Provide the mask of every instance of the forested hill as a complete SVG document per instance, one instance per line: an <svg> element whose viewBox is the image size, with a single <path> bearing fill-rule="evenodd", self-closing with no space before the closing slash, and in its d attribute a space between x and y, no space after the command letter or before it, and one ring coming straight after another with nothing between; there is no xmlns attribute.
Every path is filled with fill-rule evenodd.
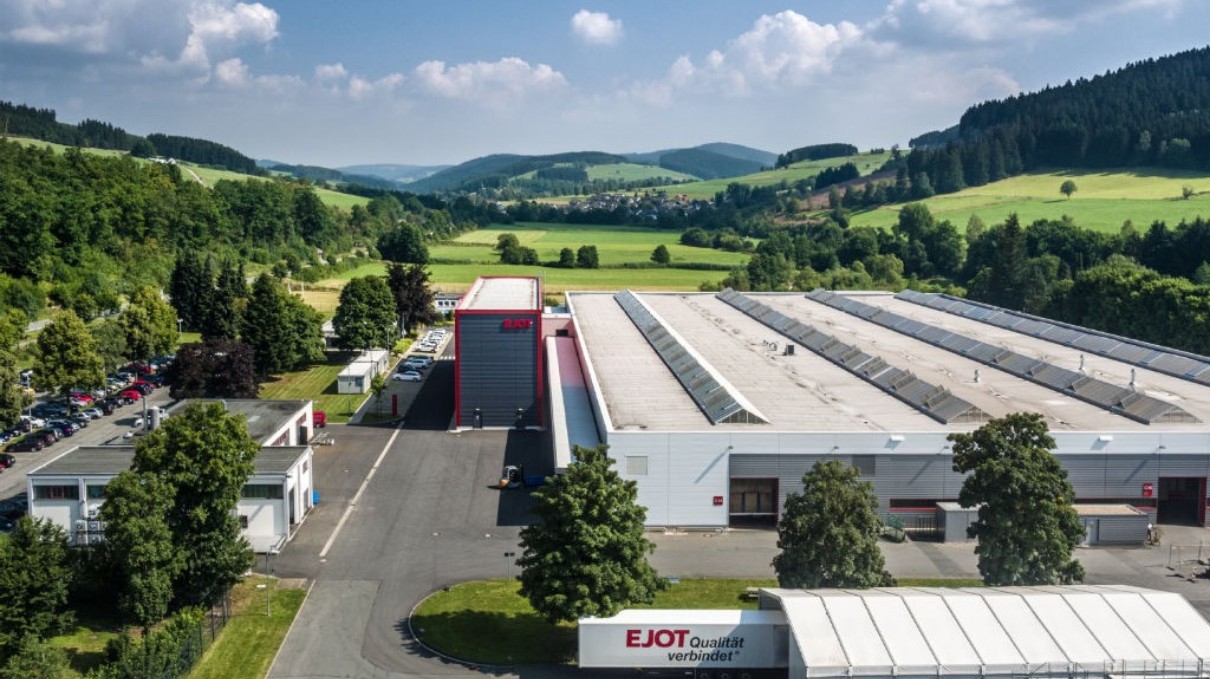
<svg viewBox="0 0 1210 679"><path fill-rule="evenodd" d="M504 185L510 179L527 173L563 165L591 166L627 162L623 157L600 152L572 152L539 156L529 156L509 154L495 154L471 160L411 183L407 189L419 193L442 191L472 191Z"/></svg>
<svg viewBox="0 0 1210 679"><path fill-rule="evenodd" d="M1210 168L1210 46L1169 56L1134 63L1112 72L1036 92L979 104L967 110L960 120L960 137L966 141L984 138L998 130L1007 130L1022 149L1026 165L1113 167L1134 164Z"/></svg>
<svg viewBox="0 0 1210 679"><path fill-rule="evenodd" d="M22 136L69 146L125 151L144 157L159 155L204 165L216 166L247 174L263 174L253 160L231 148L208 140L154 133L145 138L131 134L120 127L104 122L88 119L74 125L57 121L56 111L0 101L0 127L6 135Z"/></svg>
<svg viewBox="0 0 1210 679"><path fill-rule="evenodd" d="M1100 168L1142 166L1205 170L1210 168L1210 47L1132 64L1111 73L971 107L962 117L956 138L943 145L932 145L950 134L950 130L920 136L897 178L901 200L916 200L977 186L1040 168Z"/></svg>

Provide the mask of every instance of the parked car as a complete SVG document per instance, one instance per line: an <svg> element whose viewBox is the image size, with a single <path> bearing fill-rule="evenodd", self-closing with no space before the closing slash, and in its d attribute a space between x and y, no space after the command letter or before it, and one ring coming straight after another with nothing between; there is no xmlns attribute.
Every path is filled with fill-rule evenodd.
<svg viewBox="0 0 1210 679"><path fill-rule="evenodd" d="M403 362L402 367L404 369L426 369L434 362L430 357L413 356L408 358Z"/></svg>
<svg viewBox="0 0 1210 679"><path fill-rule="evenodd" d="M327 423L326 412L321 410L314 410L312 418L313 428L325 428Z"/></svg>
<svg viewBox="0 0 1210 679"><path fill-rule="evenodd" d="M22 498L11 498L11 499L0 501L0 517L15 520L26 514L28 510L28 502Z"/></svg>
<svg viewBox="0 0 1210 679"><path fill-rule="evenodd" d="M27 415L23 415L19 418L25 431L30 431L34 429L45 427L46 423L44 419L36 416Z"/></svg>
<svg viewBox="0 0 1210 679"><path fill-rule="evenodd" d="M121 400L126 404L130 404L136 402L141 399L144 395L141 391L132 388L121 391L118 395Z"/></svg>
<svg viewBox="0 0 1210 679"><path fill-rule="evenodd" d="M422 381L423 377L420 373L414 370L408 370L410 371L401 372L393 374L391 379L398 381L409 381L418 382Z"/></svg>
<svg viewBox="0 0 1210 679"><path fill-rule="evenodd" d="M0 468L7 469L11 467L15 464L17 459L14 455L7 453L2 453L0 456Z"/></svg>
<svg viewBox="0 0 1210 679"><path fill-rule="evenodd" d="M41 438L31 433L9 444L5 449L7 452L32 452L42 450L45 446Z"/></svg>
<svg viewBox="0 0 1210 679"><path fill-rule="evenodd" d="M73 436L80 428L77 423L64 419L57 419L49 422L49 428L54 429L62 433L66 437Z"/></svg>
<svg viewBox="0 0 1210 679"><path fill-rule="evenodd" d="M95 406L84 410L83 409L82 414L86 415L92 419L99 419L105 415L104 411L99 407Z"/></svg>

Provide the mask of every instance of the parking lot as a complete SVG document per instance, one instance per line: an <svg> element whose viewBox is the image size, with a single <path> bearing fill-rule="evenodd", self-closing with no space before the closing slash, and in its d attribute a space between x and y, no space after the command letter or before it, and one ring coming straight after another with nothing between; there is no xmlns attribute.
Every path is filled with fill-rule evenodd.
<svg viewBox="0 0 1210 679"><path fill-rule="evenodd" d="M116 442L131 444L131 440L124 435L132 431L135 423L143 414L144 402L140 402L116 408L112 414L90 422L88 426L74 434L49 445L40 451L22 452L13 453L16 458L15 466L0 472L0 499L4 499L25 491L25 476L28 471L74 447L101 445ZM146 407L167 407L170 403L167 388L158 388L145 398Z"/></svg>

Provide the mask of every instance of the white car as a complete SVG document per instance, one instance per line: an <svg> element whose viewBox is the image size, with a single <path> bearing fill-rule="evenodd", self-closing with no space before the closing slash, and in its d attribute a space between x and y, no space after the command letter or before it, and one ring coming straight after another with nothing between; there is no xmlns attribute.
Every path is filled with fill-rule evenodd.
<svg viewBox="0 0 1210 679"><path fill-rule="evenodd" d="M432 358L427 357L413 356L406 359L403 363L403 367L409 369L427 369L433 362Z"/></svg>
<svg viewBox="0 0 1210 679"><path fill-rule="evenodd" d="M392 375L391 379L398 381L407 381L418 382L422 381L423 377L420 373L414 370L407 370L409 371L399 372Z"/></svg>
<svg viewBox="0 0 1210 679"><path fill-rule="evenodd" d="M104 416L104 412L97 408L91 408L80 411L92 419L99 419Z"/></svg>

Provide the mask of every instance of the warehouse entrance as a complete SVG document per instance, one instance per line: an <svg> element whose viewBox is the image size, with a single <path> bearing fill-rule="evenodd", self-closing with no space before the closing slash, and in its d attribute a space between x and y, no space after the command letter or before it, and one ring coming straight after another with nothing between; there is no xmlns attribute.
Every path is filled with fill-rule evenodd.
<svg viewBox="0 0 1210 679"><path fill-rule="evenodd" d="M769 526L775 524L778 516L778 479L731 478L730 483L730 491L729 524L734 525L748 525Z"/></svg>
<svg viewBox="0 0 1210 679"><path fill-rule="evenodd" d="M1157 512L1157 521L1164 523L1191 525L1205 525L1206 477L1160 477L1159 482Z"/></svg>

